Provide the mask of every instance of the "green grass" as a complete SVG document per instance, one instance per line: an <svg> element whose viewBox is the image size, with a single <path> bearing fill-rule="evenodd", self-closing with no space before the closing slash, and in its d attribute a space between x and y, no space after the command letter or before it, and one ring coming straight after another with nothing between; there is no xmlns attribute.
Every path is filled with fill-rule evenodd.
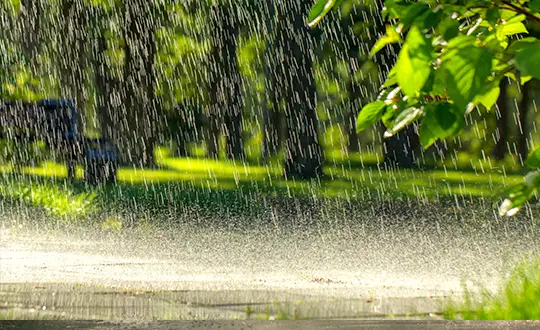
<svg viewBox="0 0 540 330"><path fill-rule="evenodd" d="M34 206L42 208L49 214L62 218L77 219L92 212L94 208L94 201L97 195L92 191L76 193L65 186L49 183L40 183L28 181L24 182L19 180L0 185L0 197L5 200Z"/></svg>
<svg viewBox="0 0 540 330"><path fill-rule="evenodd" d="M497 292L493 293L484 289L480 295L472 293L467 289L465 293L465 298L463 303L451 303L446 308L444 316L448 319L487 320L540 320L540 257L526 259L513 269L510 275Z"/></svg>
<svg viewBox="0 0 540 330"><path fill-rule="evenodd" d="M267 198L279 199L300 198L315 200L336 198L346 201L388 200L449 201L461 200L468 201L480 198L487 198L494 201L501 196L505 188L521 181L523 176L516 172L501 174L498 168L485 168L484 172L469 170L449 170L444 167L421 170L390 170L379 164L380 158L377 154L358 154L344 155L339 151L327 153L326 177L318 180L302 181L284 178L280 159L274 159L266 165L200 158L180 158L170 157L165 149L158 149L156 156L159 167L150 169L121 168L118 172L118 184L93 187L86 185L82 180L82 168L77 169L77 181L66 182L66 168L61 164L50 162L42 162L39 167L24 167L17 173L8 165L1 166L0 170L4 176L3 182L0 186L0 197L44 208L51 214L60 216L77 215L86 215L98 210L114 210L142 208L159 210L192 205L204 209L233 209L239 213L263 207L261 200Z"/></svg>

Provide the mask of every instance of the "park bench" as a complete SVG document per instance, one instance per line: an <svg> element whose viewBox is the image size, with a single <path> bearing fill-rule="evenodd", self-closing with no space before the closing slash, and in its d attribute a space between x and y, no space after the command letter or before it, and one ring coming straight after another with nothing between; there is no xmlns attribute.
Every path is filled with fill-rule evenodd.
<svg viewBox="0 0 540 330"><path fill-rule="evenodd" d="M23 142L43 141L48 149L59 155L66 165L68 178L73 179L75 175L76 164L82 164L84 180L94 184L115 181L118 165L118 154L116 146L106 139L92 139L81 136L78 130L77 111L72 101L68 100L54 100L48 99L34 102L16 101L0 101L0 138L9 140L16 144ZM22 149L17 152L24 152Z"/></svg>

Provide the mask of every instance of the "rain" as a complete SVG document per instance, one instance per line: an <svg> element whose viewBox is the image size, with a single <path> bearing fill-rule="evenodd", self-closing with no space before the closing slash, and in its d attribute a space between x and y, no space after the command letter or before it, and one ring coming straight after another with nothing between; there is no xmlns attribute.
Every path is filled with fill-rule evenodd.
<svg viewBox="0 0 540 330"><path fill-rule="evenodd" d="M539 145L538 78L502 77L491 109L477 103L463 112L463 128L425 144L419 119L388 128L396 117L381 117L361 129L360 112L377 99L385 109L401 110L405 89L386 86L406 40L377 46L395 20L389 19L384 1L343 0L315 24L307 24L315 0L154 0L3 0L0 11L0 320L266 320L329 319L440 320L451 317L464 302L495 296L519 268L540 272L540 201L537 190L529 190L516 207L517 186L533 187L539 175L527 167L527 157ZM526 25L531 36L540 37L539 24L529 17ZM414 108L409 118L424 117L424 109ZM464 19L460 28L477 24Z"/></svg>

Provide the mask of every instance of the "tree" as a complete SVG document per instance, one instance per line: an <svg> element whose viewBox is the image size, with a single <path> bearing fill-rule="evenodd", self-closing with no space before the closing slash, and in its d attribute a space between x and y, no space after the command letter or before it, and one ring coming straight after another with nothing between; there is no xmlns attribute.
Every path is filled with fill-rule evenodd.
<svg viewBox="0 0 540 330"><path fill-rule="evenodd" d="M518 113L518 146L517 148L519 157L524 161L527 157L529 149L528 143L529 131L528 115L531 99L530 95L531 91L531 80L521 86L522 92L522 98L519 104Z"/></svg>
<svg viewBox="0 0 540 330"><path fill-rule="evenodd" d="M0 46L2 49L2 65L0 65L0 98L5 100L8 99L18 100L22 99L27 100L34 100L40 97L42 93L38 85L39 82L35 79L37 75L37 64L35 59L41 50L42 35L44 30L43 23L43 18L46 14L42 1L21 1L18 6L16 1L3 1L0 6ZM31 37L25 36L30 33Z"/></svg>
<svg viewBox="0 0 540 330"><path fill-rule="evenodd" d="M540 40L534 37L512 40L512 36L528 33L524 20L540 23L540 1L534 0L517 3L504 0L483 0L441 3L435 0L407 1L386 0L384 15L394 23L389 25L386 34L375 44L373 52L377 52L386 45L401 42L402 46L396 62L383 86L387 91L382 93L379 99L365 106L360 113L357 124L357 131L363 130L382 119L388 128L385 136L391 136L413 123L419 125L420 141L425 149L439 139L458 134L465 125L464 116L478 106L491 109L497 101L501 92L499 85L507 77L522 83L531 77L540 78L540 70L537 64L540 60ZM526 161L529 167L537 169L526 176L524 182L509 190L509 197L500 206L500 214L512 215L540 189L540 149L535 149ZM313 6L310 16L311 25L315 24L341 0L320 0Z"/></svg>
<svg viewBox="0 0 540 330"><path fill-rule="evenodd" d="M240 84L241 79L237 59L237 41L240 29L237 15L234 11L235 7L231 4L224 4L220 3L211 5L210 19L212 51L209 71L211 76L209 87L211 101L209 119L209 133L207 145L209 157L217 158L219 154L219 139L220 125L226 137L226 156L231 159L244 159L242 135L242 115L243 105Z"/></svg>
<svg viewBox="0 0 540 330"><path fill-rule="evenodd" d="M372 47L375 40L369 36L376 34L380 26L373 20L373 24L364 23L364 17L369 16L373 18L373 14L378 12L372 2L356 2L348 1L341 9L339 14L331 15L328 22L322 29L326 39L317 55L320 61L328 62L331 67L339 67L340 62L345 64L347 75L341 75L339 80L345 80L344 86L346 91L345 99L343 103L344 112L343 116L343 129L347 137L347 151L352 152L360 152L360 143L355 129L357 116L361 107L371 96L376 95L379 85L376 79L369 78L374 77L363 69L367 61L368 49ZM369 68L378 68L371 71L375 72L379 68L374 65Z"/></svg>
<svg viewBox="0 0 540 330"><path fill-rule="evenodd" d="M303 14L308 11L312 1L306 0L286 1L280 7L279 17L283 23L278 34L277 46L283 55L282 67L287 71L282 82L284 90L286 130L285 155L285 176L304 178L315 178L323 175L323 153L319 142L316 109L316 91L313 72L312 43L309 28Z"/></svg>
<svg viewBox="0 0 540 330"><path fill-rule="evenodd" d="M494 132L495 138L495 148L494 146L493 154L496 160L503 160L507 154L508 148L508 140L509 130L508 123L509 119L508 100L508 94L509 78L502 78L499 84L499 96L495 105L496 115L496 131Z"/></svg>
<svg viewBox="0 0 540 330"><path fill-rule="evenodd" d="M121 118L122 137L119 148L126 155L129 162L142 166L154 164L154 148L156 141L155 134L158 130L158 107L155 90L156 76L155 59L157 51L155 36L159 21L158 14L159 6L152 1L138 0L124 3L124 16L125 24L124 28L125 54L123 85L124 108L122 109Z"/></svg>
<svg viewBox="0 0 540 330"><path fill-rule="evenodd" d="M322 57L331 67L339 67L343 63L347 65L348 75L341 75L340 80L344 82L344 87L347 92L344 103L343 126L347 139L347 148L349 152L359 152L361 145L356 130L356 120L362 107L376 97L383 82L396 60L395 54L399 52L399 45L395 44L389 46L387 51L370 54L370 50L375 44L379 36L383 34L385 29L384 20L379 17L383 7L382 1L343 1L339 13L332 13L321 29L325 36L323 46L319 52L318 57ZM411 127L383 141L384 163L389 166L412 167L417 163L420 149L418 135L415 129Z"/></svg>
<svg viewBox="0 0 540 330"><path fill-rule="evenodd" d="M157 73L156 95L159 101L161 114L160 118L163 123L158 132L160 143L169 142L172 148L173 154L177 156L188 156L190 151L189 144L193 142L199 142L209 135L206 127L210 98L207 89L200 86L209 86L210 75L208 73L211 49L209 21L209 12L207 4L198 2L181 2L171 1L161 12L161 26L157 34L156 42L158 46L158 52L156 61Z"/></svg>
<svg viewBox="0 0 540 330"><path fill-rule="evenodd" d="M59 39L56 44L61 45L55 55L60 77L60 85L61 95L65 98L73 99L78 110L77 115L78 130L82 133L86 122L84 107L86 102L86 85L88 80L87 75L88 61L87 50L88 42L87 38L88 22L88 8L86 4L83 0L62 0L60 4L61 13L59 20L60 22L59 27L64 33L55 37Z"/></svg>
<svg viewBox="0 0 540 330"><path fill-rule="evenodd" d="M90 24L89 32L93 41L91 46L92 50L92 62L94 77L94 83L97 103L96 108L97 118L99 122L101 137L111 141L118 141L122 138L119 133L119 122L118 118L121 110L118 104L121 98L120 91L121 90L120 79L113 74L113 66L110 59L106 53L111 51L108 45L109 42L107 36L110 32L109 25L112 18L108 9L101 6L93 6L90 10L89 18Z"/></svg>
<svg viewBox="0 0 540 330"><path fill-rule="evenodd" d="M29 63L33 63L41 45L43 33L42 32L42 25L44 6L43 2L40 0L22 0L20 4L21 6L21 10L19 18L19 26L21 47Z"/></svg>
<svg viewBox="0 0 540 330"><path fill-rule="evenodd" d="M283 117L281 109L282 92L278 82L283 80L283 72L277 62L278 57L277 49L269 37L265 49L265 102L263 105L263 143L262 158L265 161L272 156L276 155L283 144Z"/></svg>

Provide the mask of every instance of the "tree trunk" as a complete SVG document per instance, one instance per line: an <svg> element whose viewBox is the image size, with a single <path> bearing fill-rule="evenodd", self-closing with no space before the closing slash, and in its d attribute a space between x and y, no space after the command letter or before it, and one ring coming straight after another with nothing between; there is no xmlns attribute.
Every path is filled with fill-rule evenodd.
<svg viewBox="0 0 540 330"><path fill-rule="evenodd" d="M263 130L263 161L267 160L271 157L276 155L279 151L282 144L283 136L283 121L282 116L277 103L278 99L274 97L274 101L270 104L265 106L263 114L264 125Z"/></svg>
<svg viewBox="0 0 540 330"><path fill-rule="evenodd" d="M279 67L276 64L275 57L271 52L275 49L272 49L273 45L270 41L266 46L265 55L265 82L266 80L265 92L266 100L263 111L263 148L262 153L264 162L273 156L276 155L281 147L283 138L283 121L279 105L281 101L282 95L278 82L285 78Z"/></svg>
<svg viewBox="0 0 540 330"><path fill-rule="evenodd" d="M503 78L500 82L500 94L496 104L497 127L495 134L495 139L496 143L493 152L493 154L496 160L503 160L507 153L507 148L508 134L507 123L509 119L508 114L507 95L507 91L509 83L507 78Z"/></svg>
<svg viewBox="0 0 540 330"><path fill-rule="evenodd" d="M349 58L349 77L350 77L347 88L349 103L349 110L345 116L345 131L347 135L347 150L350 152L359 152L360 148L358 136L356 130L356 120L361 109L362 101L361 87L355 82L353 78L360 66L358 58Z"/></svg>
<svg viewBox="0 0 540 330"><path fill-rule="evenodd" d="M209 158L217 160L219 158L220 142L219 129L221 117L221 112L218 104L212 104L208 107L207 122L207 127L205 140L206 142L207 155ZM214 92L211 86L210 90L210 94L214 96Z"/></svg>
<svg viewBox="0 0 540 330"><path fill-rule="evenodd" d="M312 2L308 0L301 0L297 2L286 2L284 6L283 21L285 28L281 34L284 67L288 74L284 76L283 84L285 89L286 108L285 113L286 118L285 169L286 176L296 177L304 179L323 176L323 152L319 142L316 109L316 89L313 72L312 45L309 26L308 28L305 15L309 10Z"/></svg>
<svg viewBox="0 0 540 330"><path fill-rule="evenodd" d="M283 68L280 61L280 47L282 43L279 37L285 33L282 29L280 32L281 22L277 14L280 4L271 1L265 9L264 18L262 25L262 30L266 38L266 43L264 55L264 59L265 65L264 69L265 77L265 103L263 109L263 139L262 158L263 162L267 162L269 158L277 155L283 144L284 134L283 125L284 127L283 114L280 108L283 100L283 93L281 83L285 76Z"/></svg>
<svg viewBox="0 0 540 330"><path fill-rule="evenodd" d="M87 78L86 71L88 66L87 55L87 31L88 27L87 16L87 9L85 3L79 0L62 0L62 21L61 28L64 33L60 38L60 42L62 46L56 55L60 70L61 91L62 97L71 99L74 101L77 111L77 127L80 134L83 135L86 119L85 113L86 93L86 84Z"/></svg>
<svg viewBox="0 0 540 330"><path fill-rule="evenodd" d="M385 148L384 160L385 164L402 168L410 168L414 167L415 161L419 155L415 154L420 146L419 137L416 129L414 125L410 125L393 136L384 140L384 150Z"/></svg>
<svg viewBox="0 0 540 330"><path fill-rule="evenodd" d="M352 105L350 110L347 114L345 120L345 131L347 135L347 150L351 153L355 153L360 151L360 145L357 132L356 131L356 121L358 114L358 110L359 108Z"/></svg>
<svg viewBox="0 0 540 330"><path fill-rule="evenodd" d="M219 152L219 121L221 121L223 132L226 137L226 156L230 159L244 159L244 154L242 136L242 105L243 101L240 87L241 79L237 59L237 40L239 32L239 26L230 7L223 5L213 5L211 15L212 37L212 61L210 87L211 108L209 121L210 126L208 140L208 151L210 157L217 157Z"/></svg>
<svg viewBox="0 0 540 330"><path fill-rule="evenodd" d="M41 44L41 38L42 34L40 30L41 21L42 17L43 5L42 1L38 0L21 0L21 13L19 17L19 38L23 53L27 58L28 63L32 66Z"/></svg>
<svg viewBox="0 0 540 330"><path fill-rule="evenodd" d="M521 87L522 91L522 98L518 110L518 153L521 159L524 161L528 158L528 138L529 132L527 119L529 111L530 100L530 82L528 82Z"/></svg>
<svg viewBox="0 0 540 330"><path fill-rule="evenodd" d="M120 100L120 81L112 77L111 70L107 58L105 54L107 50L107 43L105 33L105 29L99 29L96 34L95 38L94 61L94 70L97 99L97 116L99 121L101 136L108 140L116 142L120 139L118 123L118 114L120 110L117 103L115 107L115 100ZM94 22L94 26L100 23Z"/></svg>
<svg viewBox="0 0 540 330"><path fill-rule="evenodd" d="M122 139L119 145L121 155L130 163L139 166L153 166L155 162L153 153L158 122L156 105L155 88L155 57L156 53L155 36L156 25L153 4L147 1L139 0L134 3L124 4L126 11L125 59L124 76L124 108L121 114Z"/></svg>

